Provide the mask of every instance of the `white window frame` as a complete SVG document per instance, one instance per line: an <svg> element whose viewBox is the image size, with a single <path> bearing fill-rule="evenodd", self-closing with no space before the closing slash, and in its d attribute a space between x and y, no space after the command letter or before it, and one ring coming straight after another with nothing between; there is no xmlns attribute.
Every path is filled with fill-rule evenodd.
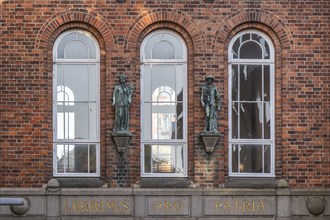
<svg viewBox="0 0 330 220"><path fill-rule="evenodd" d="M261 32L256 30L246 30L241 32L240 32L235 36L231 39L228 49L228 112L229 116L228 123L229 127L228 138L228 146L229 154L228 158L229 170L229 176L236 177L275 177L275 90L275 55L274 48L273 44L271 40L268 36ZM270 111L270 139L233 139L232 136L232 65L245 65L243 64L254 65L270 65L270 106L271 104ZM271 166L270 173L240 173L240 169L238 166L238 172L232 172L232 146L233 144L245 145L243 144L267 145L271 146L270 154ZM237 59L233 57L232 49L233 45L238 38L248 33L253 34L259 35L265 39L268 44L270 56L269 59ZM239 98L239 93L238 96L238 101L240 101ZM262 100L261 103L265 103ZM243 44L239 45L242 46ZM239 164L239 157L238 162ZM239 127L239 121L238 124ZM264 163L263 166L264 169Z"/></svg>
<svg viewBox="0 0 330 220"><path fill-rule="evenodd" d="M170 30L166 29L162 29L153 32L146 37L143 41L141 45L140 57L141 65L141 97L141 101L140 105L141 113L141 177L188 177L188 161L187 157L188 153L187 124L188 117L187 116L187 59L187 48L185 43L181 36L174 32ZM145 71L144 69L144 65L151 65L153 64L179 64L183 65L183 114L183 139L167 140L150 140L144 139L143 123L145 118L144 103L144 96L143 92L144 84L144 80L143 76ZM164 145L183 145L184 153L184 161L185 167L184 173L145 173L144 144L157 145L159 144ZM149 39L155 35L163 33L170 34L179 39L183 47L183 59L145 59L144 49Z"/></svg>
<svg viewBox="0 0 330 220"><path fill-rule="evenodd" d="M61 34L56 40L53 47L53 112L53 176L60 177L100 177L100 50L98 42L94 36L88 32L80 29L72 29ZM96 139L57 139L57 79L57 65L65 65L69 64L75 64L77 65L82 64L86 65L88 64L92 64L96 66L96 118ZM57 145L69 145L78 144L96 145L96 173L57 173ZM96 51L96 59L63 59L57 58L57 49L60 42L63 38L69 34L77 32L86 35L94 42ZM89 162L89 152L88 150L88 164Z"/></svg>

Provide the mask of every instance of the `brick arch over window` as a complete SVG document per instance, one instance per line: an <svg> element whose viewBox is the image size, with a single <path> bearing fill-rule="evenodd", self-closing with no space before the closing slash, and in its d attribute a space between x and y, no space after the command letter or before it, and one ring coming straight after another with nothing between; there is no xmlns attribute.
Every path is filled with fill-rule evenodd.
<svg viewBox="0 0 330 220"><path fill-rule="evenodd" d="M282 176L282 120L282 100L281 89L282 91L281 77L286 70L288 64L285 58L286 55L293 45L293 37L283 21L270 12L259 10L255 10L246 12L248 11L233 14L226 19L223 26L217 31L214 39L215 53L220 53L225 62L224 69L224 94L228 94L228 66L226 65L228 61L228 49L229 43L234 36L244 30L258 30L268 35L274 44L275 56L275 88L274 86L275 104L275 176L278 178ZM228 105L227 95L225 95L224 106ZM228 112L225 111L226 117L228 117ZM224 159L228 161L228 158Z"/></svg>
<svg viewBox="0 0 330 220"><path fill-rule="evenodd" d="M223 22L223 24L217 32L216 32L214 41L217 43L224 43L227 41L228 37L233 30L237 27L245 23L251 23L249 24L255 23L256 26L258 23L263 24L271 29L276 35L279 40L282 49L290 49L293 42L293 38L289 29L282 20L272 13L267 11L261 10L254 10L252 11L236 12L228 16Z"/></svg>
<svg viewBox="0 0 330 220"><path fill-rule="evenodd" d="M153 24L160 22L167 22L170 24L172 23L180 26L188 32L192 40L195 51L196 50L202 49L205 44L205 34L201 31L199 29L193 18L187 14L181 11L170 9L165 9L160 11L156 10L148 11L140 16L134 21L126 35L126 39L125 46L126 49L135 49L140 36L140 33L144 31L147 27ZM162 27L166 28L166 25Z"/></svg>
<svg viewBox="0 0 330 220"><path fill-rule="evenodd" d="M114 50L116 43L115 35L114 31L108 21L101 15L97 13L91 11L85 10L79 10L69 10L60 12L54 15L47 20L40 29L37 37L35 43L36 48L40 49L44 49L48 48L50 41L55 41L50 38L54 36L54 32L56 32L63 26L70 25L72 22L72 28L81 28L89 30L88 26L93 27L98 31L104 40L105 46L108 50L110 49ZM96 38L100 39L97 35Z"/></svg>

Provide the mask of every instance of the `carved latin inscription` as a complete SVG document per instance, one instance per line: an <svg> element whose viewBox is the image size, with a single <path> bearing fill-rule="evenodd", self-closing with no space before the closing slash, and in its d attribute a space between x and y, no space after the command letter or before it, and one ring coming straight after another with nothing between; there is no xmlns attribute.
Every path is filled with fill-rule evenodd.
<svg viewBox="0 0 330 220"><path fill-rule="evenodd" d="M250 215L254 215L258 216L263 215L275 215L275 210L274 206L275 202L275 197L267 196L226 196L209 196L205 198L205 215L245 215L243 216Z"/></svg>
<svg viewBox="0 0 330 220"><path fill-rule="evenodd" d="M189 201L188 197L183 197L170 196L166 197L149 197L148 200L148 211L149 215L188 215L189 213Z"/></svg>
<svg viewBox="0 0 330 220"><path fill-rule="evenodd" d="M66 198L62 200L62 206L63 214L68 215L89 215L93 214L100 215L133 215L133 201L129 198L102 198L103 197L97 198L88 198L84 197L82 198Z"/></svg>

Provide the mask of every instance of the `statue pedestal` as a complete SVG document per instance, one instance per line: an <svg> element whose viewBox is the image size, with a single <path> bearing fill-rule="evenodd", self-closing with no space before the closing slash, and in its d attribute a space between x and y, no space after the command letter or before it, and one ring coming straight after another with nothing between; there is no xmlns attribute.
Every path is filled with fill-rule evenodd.
<svg viewBox="0 0 330 220"><path fill-rule="evenodd" d="M200 135L201 138L205 147L206 152L208 153L212 153L214 151L214 147L215 147L218 141L222 135L220 133L210 132L201 132Z"/></svg>
<svg viewBox="0 0 330 220"><path fill-rule="evenodd" d="M129 142L132 136L132 133L130 132L119 132L115 131L113 132L112 133L112 138L114 141L117 147L118 152L120 153L124 153Z"/></svg>

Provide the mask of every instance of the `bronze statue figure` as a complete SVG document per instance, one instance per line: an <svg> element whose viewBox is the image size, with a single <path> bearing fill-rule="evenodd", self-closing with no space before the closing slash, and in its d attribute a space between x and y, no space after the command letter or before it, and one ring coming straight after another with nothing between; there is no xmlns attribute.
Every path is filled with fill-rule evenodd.
<svg viewBox="0 0 330 220"><path fill-rule="evenodd" d="M112 105L115 106L115 124L113 130L113 131L120 132L128 132L129 122L129 110L131 103L132 99L133 87L132 85L126 85L126 76L124 75L120 75L119 78L119 84L115 86Z"/></svg>
<svg viewBox="0 0 330 220"><path fill-rule="evenodd" d="M203 109L204 107L206 117L205 118L205 125L204 132L209 132L216 133L218 132L217 127L217 121L218 117L217 116L218 112L220 109L220 95L218 91L217 90L216 86L213 85L214 80L213 76L207 76L205 79L206 83L201 87L202 92L201 93L201 102Z"/></svg>

